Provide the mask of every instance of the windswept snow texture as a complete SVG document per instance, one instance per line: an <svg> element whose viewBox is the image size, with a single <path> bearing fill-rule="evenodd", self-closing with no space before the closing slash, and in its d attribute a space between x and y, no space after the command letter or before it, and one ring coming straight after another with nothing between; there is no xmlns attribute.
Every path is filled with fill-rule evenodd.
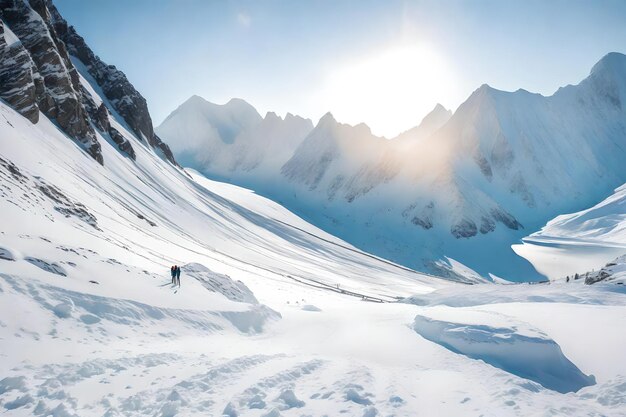
<svg viewBox="0 0 626 417"><path fill-rule="evenodd" d="M523 244L512 246L519 255L528 259L537 269L551 279L557 279L584 272L598 269L614 258L626 253L626 183L615 190L612 195L590 208L575 213L561 215L548 222L541 230L523 239Z"/></svg>
<svg viewBox="0 0 626 417"><path fill-rule="evenodd" d="M196 158L191 166L210 177L221 178L250 188L279 202L314 224L362 249L412 268L454 276L443 261L447 256L486 277L489 273L515 281L544 280L526 260L517 256L510 246L557 215L590 207L626 180L626 57L619 53L610 53L601 59L578 85L564 87L548 97L522 90L507 93L483 84L450 116L439 106L415 129L393 139L376 137L365 124L352 126L340 123L327 113L306 136L294 133L283 138L284 148L294 151L283 165L271 164L260 179L245 177L243 168L232 167L233 174L225 176L221 168ZM200 131L188 132L169 128L184 123L197 109L187 109L185 103L157 130L172 147L185 147L193 136L220 126L205 123ZM259 131L241 142L252 144L278 140L279 136L268 135ZM212 146L206 146L206 153L212 156ZM189 123L190 129L196 129L198 125ZM250 152L240 153L249 159Z"/></svg>
<svg viewBox="0 0 626 417"><path fill-rule="evenodd" d="M418 315L415 319L413 325L414 330L425 338L441 345L453 351L467 356L473 359L478 359L508 372L539 383L545 387L563 393L574 392L586 386L595 384L595 378L583 374L570 360L565 357L558 344L540 332L533 331L531 335L521 334L514 328L499 328L483 325L445 322Z"/></svg>

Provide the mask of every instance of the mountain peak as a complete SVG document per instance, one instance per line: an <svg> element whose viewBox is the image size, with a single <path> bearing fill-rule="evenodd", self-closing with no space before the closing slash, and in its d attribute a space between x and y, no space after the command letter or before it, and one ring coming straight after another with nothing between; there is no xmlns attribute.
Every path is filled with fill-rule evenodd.
<svg viewBox="0 0 626 417"><path fill-rule="evenodd" d="M452 111L446 109L442 104L439 103L438 102L430 113L440 112L444 112L448 113Z"/></svg>
<svg viewBox="0 0 626 417"><path fill-rule="evenodd" d="M209 101L202 97L194 94L188 99L182 103L180 107L197 106L208 106L226 109L231 111L238 112L252 112L257 113L256 108L243 99L239 98L232 98L224 104L217 104L213 102Z"/></svg>
<svg viewBox="0 0 626 417"><path fill-rule="evenodd" d="M600 59L592 68L591 73L592 75L597 74L604 72L610 72L617 71L622 73L626 72L626 55L616 52L610 52Z"/></svg>
<svg viewBox="0 0 626 417"><path fill-rule="evenodd" d="M272 111L268 111L265 116L264 119L267 120L273 120L277 119L282 120L282 118Z"/></svg>
<svg viewBox="0 0 626 417"><path fill-rule="evenodd" d="M405 140L418 140L430 135L445 124L452 116L452 111L447 109L438 102L433 109L423 118L419 125L400 134L396 139Z"/></svg>
<svg viewBox="0 0 626 417"><path fill-rule="evenodd" d="M206 103L210 103L207 100L202 97L198 95L193 95L183 103L183 105L188 104Z"/></svg>
<svg viewBox="0 0 626 417"><path fill-rule="evenodd" d="M449 119L452 115L452 111L446 108L438 102L433 109L425 116L421 123L423 124L425 122L432 119Z"/></svg>
<svg viewBox="0 0 626 417"><path fill-rule="evenodd" d="M253 107L252 105L245 100L240 98L232 98L224 105L227 106L248 106Z"/></svg>
<svg viewBox="0 0 626 417"><path fill-rule="evenodd" d="M484 83L475 91L476 93L489 94L494 92L499 90L497 90L488 84L486 83Z"/></svg>
<svg viewBox="0 0 626 417"><path fill-rule="evenodd" d="M615 107L622 109L622 104L626 99L626 55L617 52L613 52L606 55L594 65L588 78L593 86L594 91L602 97L610 102Z"/></svg>
<svg viewBox="0 0 626 417"><path fill-rule="evenodd" d="M459 108L459 110L467 107L482 106L492 101L495 93L499 91L495 89L487 84L482 84L479 88L474 91L469 97Z"/></svg>
<svg viewBox="0 0 626 417"><path fill-rule="evenodd" d="M331 112L327 112L318 122L318 126L331 126L337 124L337 122Z"/></svg>

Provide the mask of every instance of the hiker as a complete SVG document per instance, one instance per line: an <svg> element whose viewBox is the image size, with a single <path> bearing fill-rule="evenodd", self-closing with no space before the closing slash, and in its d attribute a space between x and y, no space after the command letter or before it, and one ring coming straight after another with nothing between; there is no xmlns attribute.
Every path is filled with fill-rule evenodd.
<svg viewBox="0 0 626 417"><path fill-rule="evenodd" d="M179 266L176 266L176 280L179 287L180 287L180 280L181 270Z"/></svg>
<svg viewBox="0 0 626 417"><path fill-rule="evenodd" d="M176 270L177 266L176 265L172 265L174 266L171 266L171 281L172 285L175 285L176 281Z"/></svg>

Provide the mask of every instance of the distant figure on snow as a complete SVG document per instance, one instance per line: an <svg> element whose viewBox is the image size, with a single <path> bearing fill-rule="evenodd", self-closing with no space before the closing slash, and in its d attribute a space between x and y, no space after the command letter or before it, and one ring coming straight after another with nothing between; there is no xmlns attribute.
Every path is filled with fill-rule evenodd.
<svg viewBox="0 0 626 417"><path fill-rule="evenodd" d="M177 284L180 288L180 280L181 270L179 266L176 266L176 278Z"/></svg>
<svg viewBox="0 0 626 417"><path fill-rule="evenodd" d="M172 285L175 285L176 281L176 273L177 267L178 266L174 265L172 266L171 267L171 281Z"/></svg>

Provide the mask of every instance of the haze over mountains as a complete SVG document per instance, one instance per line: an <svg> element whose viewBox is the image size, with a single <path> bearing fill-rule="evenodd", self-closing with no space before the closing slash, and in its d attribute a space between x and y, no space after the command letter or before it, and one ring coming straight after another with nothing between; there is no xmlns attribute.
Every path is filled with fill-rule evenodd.
<svg viewBox="0 0 626 417"><path fill-rule="evenodd" d="M509 246L557 215L586 208L598 202L626 180L626 111L622 104L626 98L626 56L611 52L593 67L589 76L577 85L564 87L547 97L525 91L503 92L483 84L452 114L439 105L418 126L391 140L374 136L366 125L343 125L327 113L312 130L310 122L290 115L284 120L274 117L261 118L250 105L238 99L219 107L195 96L179 107L156 129L183 163L211 176L249 187L280 202L317 225L361 248L409 266L433 272L446 273L446 256L456 259L484 275L491 273L518 279L534 275L532 268L513 253ZM274 130L268 130L267 124L275 124Z"/></svg>

